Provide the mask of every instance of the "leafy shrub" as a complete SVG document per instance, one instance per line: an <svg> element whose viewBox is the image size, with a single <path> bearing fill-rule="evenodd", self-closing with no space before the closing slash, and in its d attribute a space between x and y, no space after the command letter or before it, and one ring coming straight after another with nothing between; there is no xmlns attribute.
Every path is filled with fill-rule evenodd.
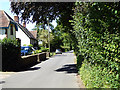
<svg viewBox="0 0 120 90"><path fill-rule="evenodd" d="M70 47L68 46L60 46L62 47L62 51L65 52L70 51Z"/></svg>
<svg viewBox="0 0 120 90"><path fill-rule="evenodd" d="M43 52L40 50L35 50L33 54L37 54Z"/></svg>
<svg viewBox="0 0 120 90"><path fill-rule="evenodd" d="M119 76L118 74L116 75L114 75L114 72L110 71L109 68L105 68L103 67L104 65L103 66L98 64L94 65L91 66L90 63L83 63L81 69L80 67L80 72L79 72L81 76L81 77L83 80L86 87L91 88L110 88L115 87L113 88L118 88L119 84L117 80L118 80Z"/></svg>
<svg viewBox="0 0 120 90"><path fill-rule="evenodd" d="M5 38L6 39L1 40L0 42L2 45L2 70L4 71L8 70L17 69L15 67L20 57L21 53L20 44L17 40L13 39L13 40Z"/></svg>
<svg viewBox="0 0 120 90"><path fill-rule="evenodd" d="M39 50L35 50L33 54L37 54L43 52L48 52L49 50L49 48L40 47L42 48Z"/></svg>
<svg viewBox="0 0 120 90"><path fill-rule="evenodd" d="M38 46L38 49L42 49L40 48L43 47L40 43Z"/></svg>
<svg viewBox="0 0 120 90"><path fill-rule="evenodd" d="M44 52L48 52L49 50L49 48L43 48L42 46L41 51Z"/></svg>
<svg viewBox="0 0 120 90"><path fill-rule="evenodd" d="M27 46L33 47L33 45L31 44Z"/></svg>
<svg viewBox="0 0 120 90"><path fill-rule="evenodd" d="M25 43L23 46L27 46Z"/></svg>
<svg viewBox="0 0 120 90"><path fill-rule="evenodd" d="M50 57L55 55L57 53L51 52L50 55Z"/></svg>
<svg viewBox="0 0 120 90"><path fill-rule="evenodd" d="M45 47L41 46L40 49L45 49Z"/></svg>
<svg viewBox="0 0 120 90"><path fill-rule="evenodd" d="M119 88L120 86L120 42L120 24L119 26L120 21L116 18L120 18L120 14L119 16L120 11L117 8L119 7L119 3L77 3L75 10L74 8L75 12L73 17L74 19L72 25L73 25L74 31L73 33L75 34L76 40L79 43L75 43L78 50L75 50L75 52L77 56L77 65L80 71L79 72L83 80L86 87L91 88Z"/></svg>

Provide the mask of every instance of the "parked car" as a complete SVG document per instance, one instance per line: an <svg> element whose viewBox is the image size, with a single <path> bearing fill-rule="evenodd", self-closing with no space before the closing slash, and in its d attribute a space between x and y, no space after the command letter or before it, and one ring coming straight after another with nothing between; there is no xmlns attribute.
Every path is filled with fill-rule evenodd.
<svg viewBox="0 0 120 90"><path fill-rule="evenodd" d="M28 55L32 54L34 50L35 49L33 49L29 46L21 46L21 56Z"/></svg>
<svg viewBox="0 0 120 90"><path fill-rule="evenodd" d="M61 49L56 49L55 53L58 54L62 54L62 53Z"/></svg>

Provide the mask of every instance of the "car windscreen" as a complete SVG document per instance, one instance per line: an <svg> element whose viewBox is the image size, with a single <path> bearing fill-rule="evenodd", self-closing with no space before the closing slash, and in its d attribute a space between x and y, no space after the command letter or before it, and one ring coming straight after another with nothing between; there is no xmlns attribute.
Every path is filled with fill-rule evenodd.
<svg viewBox="0 0 120 90"><path fill-rule="evenodd" d="M62 51L60 49L56 49L56 51Z"/></svg>
<svg viewBox="0 0 120 90"><path fill-rule="evenodd" d="M26 51L30 49L26 47L26 48L23 49L26 50Z"/></svg>
<svg viewBox="0 0 120 90"><path fill-rule="evenodd" d="M25 50L26 51L30 49L27 47L21 47L21 50Z"/></svg>
<svg viewBox="0 0 120 90"><path fill-rule="evenodd" d="M24 47L21 47L21 50L24 50Z"/></svg>

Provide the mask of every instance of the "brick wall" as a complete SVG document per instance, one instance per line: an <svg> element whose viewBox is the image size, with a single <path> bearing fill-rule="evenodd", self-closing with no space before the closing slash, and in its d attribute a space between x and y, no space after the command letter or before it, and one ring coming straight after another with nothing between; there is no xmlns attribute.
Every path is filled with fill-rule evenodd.
<svg viewBox="0 0 120 90"><path fill-rule="evenodd" d="M42 61L46 60L46 53L45 52L43 53L38 54L38 60L39 62Z"/></svg>
<svg viewBox="0 0 120 90"><path fill-rule="evenodd" d="M46 60L46 53L40 53L38 54L25 56L22 57L19 63L20 65L19 69L27 68L32 66L42 61Z"/></svg>

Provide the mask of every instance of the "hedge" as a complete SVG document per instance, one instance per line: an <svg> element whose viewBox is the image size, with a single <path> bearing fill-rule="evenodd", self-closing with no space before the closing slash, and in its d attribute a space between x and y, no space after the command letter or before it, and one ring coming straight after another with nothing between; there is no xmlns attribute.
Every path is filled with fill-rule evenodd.
<svg viewBox="0 0 120 90"><path fill-rule="evenodd" d="M77 56L77 64L79 72L80 75L84 83L87 88L120 88L120 13L119 9L120 5L118 2L114 3L92 3L88 3L78 2L80 3L76 3L76 7L74 10L74 14L73 19L75 19L71 21L74 29L73 35L74 33L76 40L79 43L74 43L75 46L75 52ZM76 50L77 47L78 50Z"/></svg>
<svg viewBox="0 0 120 90"><path fill-rule="evenodd" d="M11 39L4 38L6 39L0 40L0 42L2 45L2 70L5 71L9 70L16 69L18 60L19 60L21 56L21 52L20 49L21 51L20 47L20 43L15 39L11 40Z"/></svg>

